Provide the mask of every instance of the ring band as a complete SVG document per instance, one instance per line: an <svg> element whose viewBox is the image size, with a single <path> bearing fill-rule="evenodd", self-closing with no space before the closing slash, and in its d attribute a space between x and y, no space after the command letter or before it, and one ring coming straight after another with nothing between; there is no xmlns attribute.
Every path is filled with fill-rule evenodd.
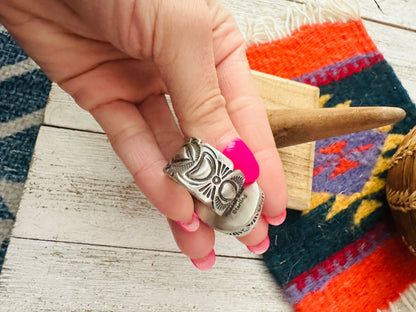
<svg viewBox="0 0 416 312"><path fill-rule="evenodd" d="M195 198L201 202L196 204L197 213L201 220L220 231L231 235L240 236L248 234L254 227L260 217L264 197L263 193L256 183L252 183L248 186L244 186L245 176L240 170L234 170L233 162L213 147L206 143L202 143L200 139L190 138L177 152L164 169L164 172L172 179L185 187Z"/></svg>

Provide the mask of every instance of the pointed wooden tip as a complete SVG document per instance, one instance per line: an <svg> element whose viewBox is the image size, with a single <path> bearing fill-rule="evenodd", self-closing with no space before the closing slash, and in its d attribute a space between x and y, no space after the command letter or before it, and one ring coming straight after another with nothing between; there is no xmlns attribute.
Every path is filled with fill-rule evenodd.
<svg viewBox="0 0 416 312"><path fill-rule="evenodd" d="M395 107L383 107L376 106L372 107L327 108L299 109L283 109L267 110L269 120L275 139L277 147L284 147L327 138L371 129L393 124L405 118L406 114L403 109Z"/></svg>
<svg viewBox="0 0 416 312"><path fill-rule="evenodd" d="M402 120L406 117L406 112L402 108L394 107L362 107L371 110L375 109L375 114L379 114L379 118L380 122L386 123L386 125L391 124L393 124Z"/></svg>

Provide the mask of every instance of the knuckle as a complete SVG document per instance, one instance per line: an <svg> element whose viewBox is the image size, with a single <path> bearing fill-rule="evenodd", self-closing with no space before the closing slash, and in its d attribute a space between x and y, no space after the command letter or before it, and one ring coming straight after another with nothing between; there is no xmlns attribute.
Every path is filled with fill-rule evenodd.
<svg viewBox="0 0 416 312"><path fill-rule="evenodd" d="M251 96L241 96L236 99L232 101L227 104L227 108L230 114L239 114L252 116L253 114L257 115L258 110L260 109L264 112L264 107L261 102L257 99Z"/></svg>
<svg viewBox="0 0 416 312"><path fill-rule="evenodd" d="M208 126L216 123L221 120L223 115L226 113L225 100L222 95L218 92L212 92L211 94L207 94L205 97L197 99L192 103L195 103L189 106L184 114L184 120L182 120L183 124L187 125L196 123L197 121L200 126Z"/></svg>
<svg viewBox="0 0 416 312"><path fill-rule="evenodd" d="M258 161L268 161L276 159L278 156L278 152L276 147L274 146L268 146L264 147L258 147L256 151L255 152L255 156Z"/></svg>
<svg viewBox="0 0 416 312"><path fill-rule="evenodd" d="M137 144L133 143L138 140L136 139L146 134L146 129L139 128L135 125L126 126L122 127L116 131L107 134L112 145L115 150L121 152L126 149L130 149Z"/></svg>
<svg viewBox="0 0 416 312"><path fill-rule="evenodd" d="M155 172L159 172L166 164L165 160L159 159L155 159L157 160L147 161L149 162L144 162L137 167L132 173L132 175L134 179L139 186L139 188L142 184L142 177L144 176L148 176L148 173L152 174Z"/></svg>

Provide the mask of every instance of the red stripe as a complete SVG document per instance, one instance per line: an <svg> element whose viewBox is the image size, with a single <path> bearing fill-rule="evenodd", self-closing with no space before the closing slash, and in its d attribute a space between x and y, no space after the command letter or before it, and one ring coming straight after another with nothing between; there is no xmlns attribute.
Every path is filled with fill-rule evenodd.
<svg viewBox="0 0 416 312"><path fill-rule="evenodd" d="M402 292L406 290L408 286L416 281L416 269L408 269L411 268L416 268L416 257L409 252L402 242L399 236L395 235L378 248L370 255L359 263L354 265L330 280L323 290L310 293L295 306L296 311L309 312L342 311L367 312L380 310L388 308L388 304L397 300Z"/></svg>
<svg viewBox="0 0 416 312"><path fill-rule="evenodd" d="M295 78L317 70L327 65L342 61L356 55L377 51L376 47L363 26L361 20L357 20L346 22L327 22L322 24L306 25L295 31L290 36L268 43L249 46L246 52L249 62L252 69L279 76L285 78ZM353 66L349 70L355 72L358 70ZM351 39L346 41L346 35ZM367 66L364 61L362 66ZM326 81L320 81L321 85ZM321 80L326 80L329 78L325 78Z"/></svg>

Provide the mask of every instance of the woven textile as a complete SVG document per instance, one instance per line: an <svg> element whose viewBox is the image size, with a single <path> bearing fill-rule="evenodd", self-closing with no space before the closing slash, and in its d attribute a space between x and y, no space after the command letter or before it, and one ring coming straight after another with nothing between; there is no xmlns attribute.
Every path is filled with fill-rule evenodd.
<svg viewBox="0 0 416 312"><path fill-rule="evenodd" d="M386 171L392 156L405 135L416 123L416 110L393 70L370 38L358 16L352 16L341 21L324 21L316 23L305 23L284 37L250 46L246 52L252 69L320 87L320 106L325 107L368 106L399 106L406 110L407 118L393 126L322 140L316 143L311 209L303 213L289 210L287 221L280 227L270 227L269 234L272 245L264 257L265 263L297 311L338 311L371 312L400 306L405 311L413 311L415 302L416 260L404 246L394 228L385 197L385 185Z"/></svg>
<svg viewBox="0 0 416 312"><path fill-rule="evenodd" d="M38 130L43 118L43 113L50 88L50 82L43 72L39 70L37 65L21 50L11 38L5 29L0 24L0 244L0 272L3 262L5 253L7 249L10 232L13 225L27 175Z"/></svg>

